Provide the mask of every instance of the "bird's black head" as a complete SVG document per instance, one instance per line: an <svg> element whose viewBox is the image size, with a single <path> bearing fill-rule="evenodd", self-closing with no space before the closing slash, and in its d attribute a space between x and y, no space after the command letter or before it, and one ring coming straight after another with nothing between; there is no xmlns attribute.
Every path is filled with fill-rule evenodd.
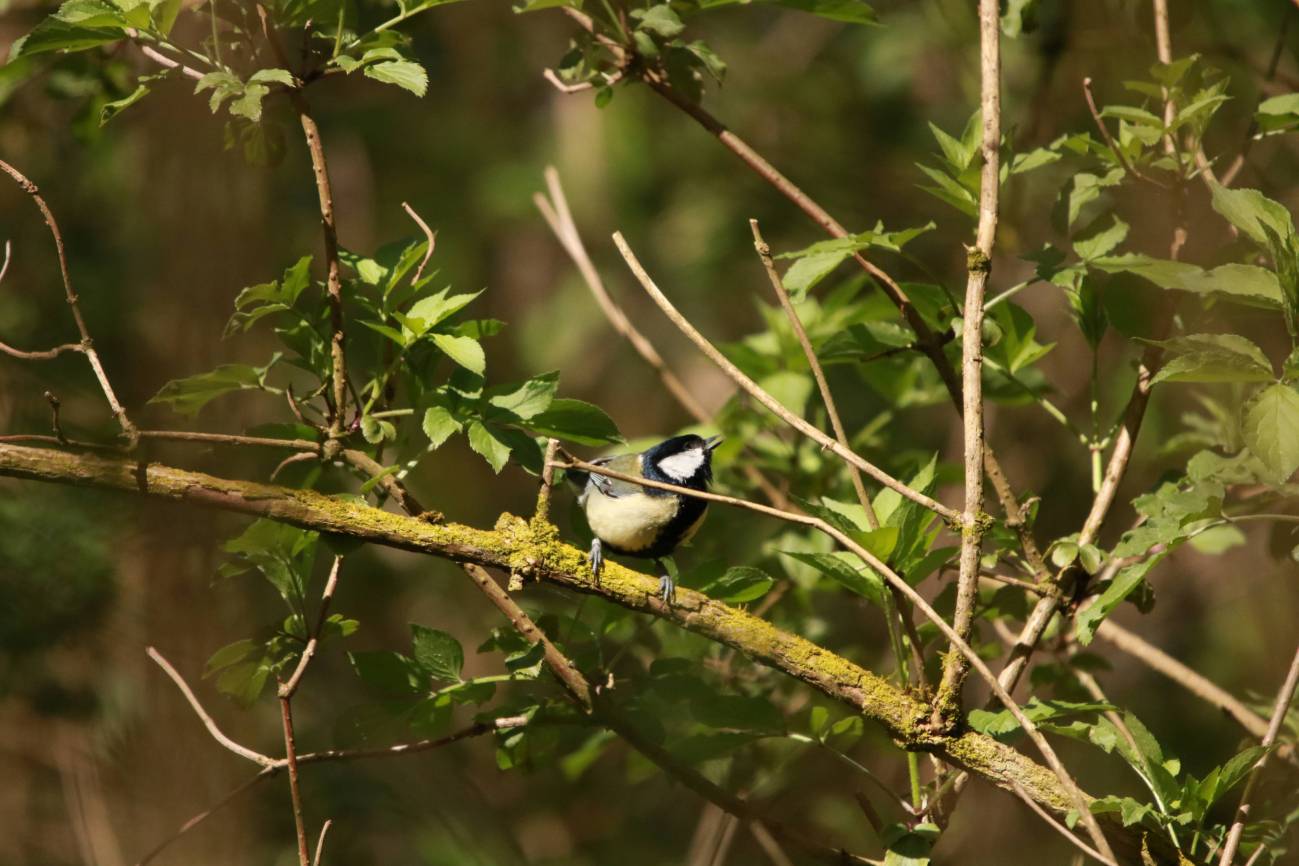
<svg viewBox="0 0 1299 866"><path fill-rule="evenodd" d="M691 434L671 438L645 451L642 460L642 473L653 480L700 489L706 488L712 477L711 466L712 451L721 441L720 437L705 438Z"/></svg>

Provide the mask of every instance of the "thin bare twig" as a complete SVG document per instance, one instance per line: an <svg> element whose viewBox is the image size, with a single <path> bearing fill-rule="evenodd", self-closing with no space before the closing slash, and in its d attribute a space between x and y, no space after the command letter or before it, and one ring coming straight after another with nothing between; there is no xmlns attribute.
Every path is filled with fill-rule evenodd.
<svg viewBox="0 0 1299 866"><path fill-rule="evenodd" d="M915 490L872 464L789 410L734 365L701 334L672 304L652 280L628 245L620 232L615 232L613 238L621 254L638 281L669 319L707 356L730 378L759 402L792 427L884 485L941 516L954 526L960 526L961 518L958 512Z"/></svg>
<svg viewBox="0 0 1299 866"><path fill-rule="evenodd" d="M330 571L323 589L316 623L310 634L297 665L288 680L279 685L278 693L281 698L293 698L308 667L314 656L319 644L319 638L327 620L329 607L336 590L343 560L343 555L335 555Z"/></svg>
<svg viewBox="0 0 1299 866"><path fill-rule="evenodd" d="M1164 189L1168 188L1166 184L1159 180L1146 175L1130 163L1125 153L1112 137L1098 109L1091 88L1092 80L1089 76L1083 78L1082 87L1086 103L1092 118L1099 130L1105 143L1126 171L1138 179Z"/></svg>
<svg viewBox="0 0 1299 866"><path fill-rule="evenodd" d="M533 198L534 203L582 276L584 281L610 324L657 373L664 386L683 409L700 424L712 424L712 417L698 402L690 391L670 369L652 344L631 322L607 291L599 274L592 263L573 218L556 169L549 165L544 172L550 199L538 192ZM745 462L742 469L746 476L777 507L789 507L788 499L755 465Z"/></svg>
<svg viewBox="0 0 1299 866"><path fill-rule="evenodd" d="M322 855L325 841L328 831L332 825L332 819L326 819L322 826L312 863L312 866L320 866L322 859Z"/></svg>
<svg viewBox="0 0 1299 866"><path fill-rule="evenodd" d="M631 322L607 291L582 242L573 219L556 168L547 165L545 176L550 199L539 193L533 196L534 203L558 240L577 268L600 308L612 326L658 374L665 387L685 410L700 424L710 423L712 417L695 399L691 392L671 370L652 344Z"/></svg>
<svg viewBox="0 0 1299 866"><path fill-rule="evenodd" d="M374 748L350 750L336 750L309 753L298 756L299 767L311 764L403 756L437 749L463 740L499 730L518 728L530 723L526 716L511 716L476 723L444 737ZM215 803L188 819L173 833L140 858L135 866L145 866L173 843L257 784L282 772L286 766L285 760L280 759L236 787Z"/></svg>
<svg viewBox="0 0 1299 866"><path fill-rule="evenodd" d="M1097 630L1097 636L1128 655L1142 662L1230 716L1255 738L1263 738L1267 730L1267 721L1259 716L1227 691L1111 619L1107 619L1101 623Z"/></svg>
<svg viewBox="0 0 1299 866"><path fill-rule="evenodd" d="M292 715L292 699L281 693L277 699L280 707L292 809L297 840L299 866L310 866L310 859L297 761L295 732Z"/></svg>
<svg viewBox="0 0 1299 866"><path fill-rule="evenodd" d="M1254 765L1246 782L1236 814L1222 851L1218 866L1231 866L1251 810L1251 797L1263 769L1267 763L1299 684L1299 648L1297 648L1286 677L1277 695L1268 728L1261 744L1265 751Z"/></svg>
<svg viewBox="0 0 1299 866"><path fill-rule="evenodd" d="M1034 813L1084 854L1101 863L1113 865L1113 861L1100 854L1052 816L1038 804L1032 800L1018 783L1013 783L1014 794L1031 809Z"/></svg>
<svg viewBox="0 0 1299 866"><path fill-rule="evenodd" d="M283 448L315 453L319 453L321 449L320 443L309 440L297 439L283 439L235 434L225 434L190 431L156 430L138 430L139 439L203 443L221 445Z"/></svg>
<svg viewBox="0 0 1299 866"><path fill-rule="evenodd" d="M137 431L115 393L97 353L79 305L79 299L73 288L61 233L55 218L36 185L9 163L0 159L0 168L18 183L20 188L32 198L41 212L53 238L66 298L81 339L79 350L85 355L97 379L112 412L130 445L135 445ZM67 350L66 346L54 349L55 354Z"/></svg>
<svg viewBox="0 0 1299 866"><path fill-rule="evenodd" d="M422 277L425 268L434 252L436 241L436 232L430 229L426 222L413 208L408 202L402 202L402 207L425 235L427 243L426 251L413 277L413 282L418 283Z"/></svg>
<svg viewBox="0 0 1299 866"><path fill-rule="evenodd" d="M153 646L146 647L146 653L166 674L180 691L213 738L222 746L235 754L263 767L270 767L276 764L276 760L246 747L238 743L223 733L198 700L184 679L168 661Z"/></svg>
<svg viewBox="0 0 1299 866"><path fill-rule="evenodd" d="M779 302L803 351L815 380L837 441L846 449L852 448L822 367L804 327L773 261L770 248L763 237L756 219L749 220L757 253ZM897 617L907 631L917 680L923 682L925 678L924 662L905 600L894 593ZM863 510L867 524L871 530L879 529L879 522L859 469L851 464L847 464L850 478L859 503ZM896 628L892 622L893 612L885 611L891 629ZM897 662L900 667L906 666L906 659L898 657Z"/></svg>
<svg viewBox="0 0 1299 866"><path fill-rule="evenodd" d="M849 438L843 424L823 370L815 351L773 261L770 248L763 238L757 219L749 219L757 253L779 302L802 349L816 383L837 441L846 449L851 449ZM855 466L848 464L849 474L859 502L863 509L868 526L873 530L879 528L879 522L863 482L860 470Z"/></svg>
<svg viewBox="0 0 1299 866"><path fill-rule="evenodd" d="M982 380L982 330L984 297L991 266L998 219L1000 175L999 151L1001 139L1000 104L1000 24L998 0L979 0L980 25L982 149L983 161L975 248L967 252L967 281L962 329L962 366L964 493L958 580L953 627L967 642L971 634L978 583L980 549L984 530L984 442ZM934 725L953 723L960 715L960 695L968 667L960 653L948 654L930 719Z"/></svg>
<svg viewBox="0 0 1299 866"><path fill-rule="evenodd" d="M330 309L331 327L331 373L333 396L328 438L335 443L344 433L348 389L344 345L345 341L341 276L337 233L333 207L333 197L326 159L318 127L296 76L295 86L288 91L291 102L298 115L310 156L318 195L327 269L326 285ZM257 10L267 40L282 67L291 69L275 28L264 5L258 2Z"/></svg>

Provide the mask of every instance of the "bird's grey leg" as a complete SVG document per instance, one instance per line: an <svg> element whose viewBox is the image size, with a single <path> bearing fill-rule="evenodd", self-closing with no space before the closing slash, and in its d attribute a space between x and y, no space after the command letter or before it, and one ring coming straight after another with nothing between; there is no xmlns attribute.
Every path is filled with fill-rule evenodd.
<svg viewBox="0 0 1299 866"><path fill-rule="evenodd" d="M594 537L592 541L589 553L589 561L593 576L598 584L603 564L602 543L598 537Z"/></svg>
<svg viewBox="0 0 1299 866"><path fill-rule="evenodd" d="M671 557L664 557L656 560L662 572L660 576L659 595L665 603L670 604L674 601L675 591L676 566Z"/></svg>

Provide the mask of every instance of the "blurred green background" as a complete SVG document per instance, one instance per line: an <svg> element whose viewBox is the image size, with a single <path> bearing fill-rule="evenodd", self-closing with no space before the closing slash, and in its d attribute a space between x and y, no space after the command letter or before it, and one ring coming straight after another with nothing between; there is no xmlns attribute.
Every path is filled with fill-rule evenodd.
<svg viewBox="0 0 1299 866"><path fill-rule="evenodd" d="M473 0L423 14L411 29L432 83L423 99L358 78L327 82L310 90L329 155L341 244L362 252L415 230L399 206L409 201L438 232L436 262L457 290L488 289L475 310L510 324L490 345L490 371L501 380L560 369L562 392L603 406L629 438L669 434L690 422L646 365L613 333L530 201L547 163L558 166L583 235L612 291L708 409L727 401L732 386L687 345L630 281L608 237L621 229L665 289L703 332L722 342L762 328L752 298L768 299L746 221L757 216L777 250L818 241L818 230L689 119L643 88L619 89L608 106L555 92L540 75L566 51L572 25L555 12L517 16L507 3ZM198 678L208 655L278 609L269 588L246 579L216 580L220 542L243 526L238 518L99 493L4 482L0 493L0 864L127 864L252 773L213 743L143 650L155 644L189 677L228 733L275 752L280 725L269 702L241 711ZM72 273L98 346L125 404L151 426L185 426L185 420L144 403L165 381L231 361L262 363L271 346L259 335L220 338L235 295L320 247L317 206L305 152L284 101L267 103L286 135L287 156L278 167L251 167L223 145L223 122L177 81L99 129L98 106L118 95L84 56L48 60L27 80L0 71L0 153L40 185L64 228ZM975 4L961 0L880 1L881 28L856 28L770 7L733 8L702 19L698 31L729 64L728 78L704 103L853 230L939 223L909 251L953 286L962 279L968 222L922 191L915 163L936 150L927 123L959 132L977 99ZM335 819L325 862L358 864L709 864L719 816L694 796L614 750L573 781L554 765L503 773L484 738L405 760L311 768L304 776L309 816ZM1151 615L1121 614L1141 634L1239 695L1271 694L1296 636L1295 563L1273 557L1267 532L1255 524L1247 546L1218 559L1180 551L1155 577L1160 602ZM1148 2L1041 0L1034 30L1006 43L1004 125L1023 149L1090 126L1079 82L1089 74L1104 99L1154 63ZM350 561L335 607L363 622L354 647L405 649L412 620L454 632L470 650L501 622L450 564L373 550ZM1276 79L1261 81L1289 0L1172 0L1174 55L1198 52L1233 76L1232 97L1208 135L1207 151L1236 153L1258 97L1296 89L1299 26L1291 22ZM0 184L0 235L13 242L13 263L0 288L0 338L32 348L72 339L49 237L26 196ZM1049 493L1039 538L1073 530L1089 504L1088 468L1059 427L1030 407L993 409L988 431L1018 489ZM1241 742L1233 724L1151 672L1099 645L1115 663L1106 685L1192 767L1222 763ZM826 756L772 744L778 771L760 791L770 812L861 850L874 842L851 797L858 781ZM934 854L943 864L1066 862L1068 849L1010 797L976 784ZM279 780L256 789L167 851L158 863L294 863L287 796ZM0 359L0 432L47 430L46 389L61 397L68 430L107 437L113 431L81 358L38 364ZM412 481L420 499L458 521L488 526L500 512L529 513L536 481L511 465L499 478L461 442L438 452ZM1048 208L1065 175L1046 169L1007 193L993 287L1005 288L1033 271L1019 256L1053 237ZM1018 297L1058 347L1042 364L1067 412L1087 408L1085 350L1054 287L1036 284ZM796 612L807 636L876 667L888 668L883 624L865 606L826 603ZM299 743L322 749L359 688L337 649L320 658L298 703ZM895 454L960 455L959 432L949 405L932 405L893 416L879 445ZM1241 180L1294 207L1299 170L1293 136L1258 142ZM1188 403L1174 392L1155 400L1124 503L1174 462L1154 457ZM740 557L777 530L747 515L714 513L692 556ZM160 457L226 476L265 478L275 456L161 448ZM236 431L280 416L280 404L257 396L224 398L198 418L201 429ZM1137 791L1121 765L1066 747L1085 787ZM850 428L865 425L884 403L841 367L834 383ZM1136 241L1162 256L1169 227L1162 205L1125 202ZM905 769L878 732L869 732L853 755L903 790ZM1198 188L1191 193L1189 259L1221 233ZM0 44L24 34L47 9L11 3L0 21ZM524 597L530 607L572 612L579 600L534 587ZM751 836L740 835L728 863L766 862ZM147 62L127 46L114 61L141 70ZM493 662L469 653L468 671L491 674ZM1132 517L1124 504L1109 527L1115 535Z"/></svg>

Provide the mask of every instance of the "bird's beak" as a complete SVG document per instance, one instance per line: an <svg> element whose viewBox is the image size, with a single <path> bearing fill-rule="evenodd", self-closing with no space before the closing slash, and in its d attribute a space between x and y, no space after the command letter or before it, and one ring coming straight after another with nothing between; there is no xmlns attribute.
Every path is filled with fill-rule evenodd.
<svg viewBox="0 0 1299 866"><path fill-rule="evenodd" d="M705 440L705 447L710 452L720 445L724 441L722 436L714 436Z"/></svg>

